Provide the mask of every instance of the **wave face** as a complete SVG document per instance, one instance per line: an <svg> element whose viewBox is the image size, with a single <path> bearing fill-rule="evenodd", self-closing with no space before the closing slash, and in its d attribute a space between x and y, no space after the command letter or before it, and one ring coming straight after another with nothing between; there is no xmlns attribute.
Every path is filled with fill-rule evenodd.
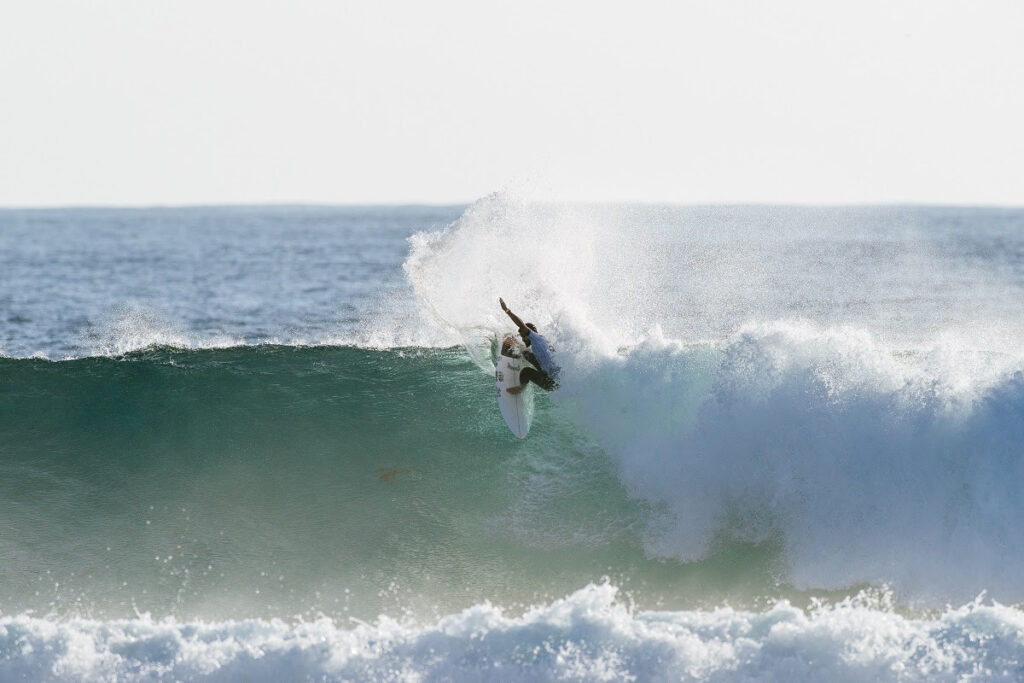
<svg viewBox="0 0 1024 683"><path fill-rule="evenodd" d="M243 347L220 350L155 349L122 357L63 361L0 359L0 408L6 419L2 515L21 532L6 543L12 562L0 598L10 608L124 615L139 610L197 616L354 613L366 618L399 606L406 612L461 607L467 597L522 604L559 594L601 573L630 577L643 587L642 601L688 606L727 595L739 600L778 591L780 582L802 590L838 590L862 584L890 585L903 600L964 601L984 589L1000 600L1016 601L1024 590L1017 567L1023 559L1020 443L1024 442L1024 379L1018 371L972 394L935 383L916 363L902 365L867 339L789 328L749 329L721 348L651 340L613 357L567 368L562 390L539 398L534 434L522 443L511 438L495 410L492 386L460 349L378 351L348 347ZM534 570L516 578L526 557ZM700 588L678 596L680 583Z"/></svg>
<svg viewBox="0 0 1024 683"><path fill-rule="evenodd" d="M0 412L5 420L0 497L0 516L19 533L3 538L6 562L0 596L4 611L123 617L142 611L188 618L316 616L372 618L383 612L433 614L490 599L509 605L565 594L602 573L624 572L640 562L638 577L659 572L657 562L644 559L635 534L642 513L626 496L608 463L569 425L550 415L550 403L539 400L537 430L523 443L510 435L496 409L493 384L458 350L370 350L347 347L304 348L263 346L212 350L153 349L120 357L55 362L38 359L0 359Z"/></svg>

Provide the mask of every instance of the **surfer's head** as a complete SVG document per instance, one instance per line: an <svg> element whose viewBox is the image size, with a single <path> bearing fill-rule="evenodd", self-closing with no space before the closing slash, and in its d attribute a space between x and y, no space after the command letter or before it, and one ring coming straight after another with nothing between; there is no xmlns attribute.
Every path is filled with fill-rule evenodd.
<svg viewBox="0 0 1024 683"><path fill-rule="evenodd" d="M538 331L536 326L531 322L527 322L525 325L531 330L535 332L537 332Z"/></svg>

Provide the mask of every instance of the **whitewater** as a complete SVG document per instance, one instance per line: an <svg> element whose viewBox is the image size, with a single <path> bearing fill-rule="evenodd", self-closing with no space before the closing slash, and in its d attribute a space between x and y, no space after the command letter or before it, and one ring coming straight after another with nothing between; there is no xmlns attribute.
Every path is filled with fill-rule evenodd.
<svg viewBox="0 0 1024 683"><path fill-rule="evenodd" d="M1020 680L1024 674L1024 352L1024 210L1000 208L585 205L531 202L502 192L465 207L225 207L221 208L0 210L0 680ZM499 296L552 340L562 372L558 391L537 395L532 433L520 442L505 428L494 400L492 349L510 325L496 304Z"/></svg>

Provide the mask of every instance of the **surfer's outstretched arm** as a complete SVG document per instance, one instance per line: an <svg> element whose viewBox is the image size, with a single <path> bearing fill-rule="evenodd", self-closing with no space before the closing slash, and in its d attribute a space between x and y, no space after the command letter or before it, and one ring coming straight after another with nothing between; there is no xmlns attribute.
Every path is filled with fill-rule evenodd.
<svg viewBox="0 0 1024 683"><path fill-rule="evenodd" d="M528 329L521 319L508 308L502 298L499 298L499 302L502 309L517 326L521 334L528 334Z"/></svg>

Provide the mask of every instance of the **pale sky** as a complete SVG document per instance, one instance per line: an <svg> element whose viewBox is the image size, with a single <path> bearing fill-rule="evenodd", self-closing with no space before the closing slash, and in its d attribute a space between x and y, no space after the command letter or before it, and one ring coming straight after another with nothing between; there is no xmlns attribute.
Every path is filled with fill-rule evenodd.
<svg viewBox="0 0 1024 683"><path fill-rule="evenodd" d="M503 188L524 188L550 198L617 201L846 203L907 202L1024 205L1024 3L1020 0L962 1L593 2L379 1L29 1L0 0L0 206L120 205L310 202L322 203L465 202Z"/></svg>

